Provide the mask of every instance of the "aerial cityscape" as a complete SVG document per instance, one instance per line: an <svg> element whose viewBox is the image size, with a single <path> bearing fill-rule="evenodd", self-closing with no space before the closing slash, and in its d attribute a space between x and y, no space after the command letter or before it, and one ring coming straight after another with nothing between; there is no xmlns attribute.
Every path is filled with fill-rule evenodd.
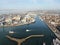
<svg viewBox="0 0 60 45"><path fill-rule="evenodd" d="M60 45L60 5L59 7L60 3L60 0L0 0L0 45Z"/></svg>

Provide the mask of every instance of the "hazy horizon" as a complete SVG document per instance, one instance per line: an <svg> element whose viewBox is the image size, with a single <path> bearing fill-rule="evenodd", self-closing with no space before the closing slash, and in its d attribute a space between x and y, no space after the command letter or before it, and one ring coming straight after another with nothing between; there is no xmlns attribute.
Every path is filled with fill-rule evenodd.
<svg viewBox="0 0 60 45"><path fill-rule="evenodd" d="M18 9L23 10L34 10L43 9L44 11L44 9L48 10L52 9L51 10L55 9L54 10L60 9L60 5L59 7L60 3L60 0L0 0L0 10L7 10L12 9L16 9L20 10Z"/></svg>

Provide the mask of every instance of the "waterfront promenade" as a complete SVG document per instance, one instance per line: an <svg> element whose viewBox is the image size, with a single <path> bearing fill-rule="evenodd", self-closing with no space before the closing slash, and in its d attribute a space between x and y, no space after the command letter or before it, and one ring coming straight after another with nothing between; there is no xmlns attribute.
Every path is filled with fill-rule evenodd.
<svg viewBox="0 0 60 45"><path fill-rule="evenodd" d="M53 32L57 37L57 38L52 40L54 41L55 40L55 42L52 42L56 45L58 45L56 44L60 45L60 32L55 28L57 27L55 27L49 23L48 24L49 21L45 19L44 19L41 17L40 17L47 25L51 30L52 32L53 30Z"/></svg>
<svg viewBox="0 0 60 45"><path fill-rule="evenodd" d="M54 43L54 45L60 45L60 35L59 31L55 28L53 27L55 26L53 26L48 23L46 23L48 26L54 33L57 37L58 38L52 40L54 41L54 40L56 41L52 43Z"/></svg>

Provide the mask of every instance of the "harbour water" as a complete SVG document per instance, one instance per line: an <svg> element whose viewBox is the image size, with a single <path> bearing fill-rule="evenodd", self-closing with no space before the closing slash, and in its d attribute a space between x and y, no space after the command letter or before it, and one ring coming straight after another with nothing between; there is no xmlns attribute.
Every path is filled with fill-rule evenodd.
<svg viewBox="0 0 60 45"><path fill-rule="evenodd" d="M55 34L51 31L51 29L47 26L45 22L41 21L37 15L36 20L36 22L31 24L22 25L20 26L8 27L4 27L0 28L0 45L17 45L17 42L10 40L5 36L8 35L15 38L20 38L18 39L22 38L25 38L31 35L44 35L44 37L39 37L35 38L35 37L28 39L21 44L22 45L43 45L43 43L46 43L46 45L53 45L53 39L56 38ZM16 33L10 34L9 34L9 31L14 31Z"/></svg>

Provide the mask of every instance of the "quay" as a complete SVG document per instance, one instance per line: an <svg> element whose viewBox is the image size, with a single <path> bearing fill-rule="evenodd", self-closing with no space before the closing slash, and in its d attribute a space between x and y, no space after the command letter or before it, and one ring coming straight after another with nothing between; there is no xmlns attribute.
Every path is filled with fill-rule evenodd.
<svg viewBox="0 0 60 45"><path fill-rule="evenodd" d="M49 23L47 23L49 22L41 17L38 18L40 18L44 21L51 30L57 37L58 38L54 39L53 40L54 45L57 45L58 42L58 45L60 45L60 33L54 26ZM54 41L55 39L55 43Z"/></svg>

